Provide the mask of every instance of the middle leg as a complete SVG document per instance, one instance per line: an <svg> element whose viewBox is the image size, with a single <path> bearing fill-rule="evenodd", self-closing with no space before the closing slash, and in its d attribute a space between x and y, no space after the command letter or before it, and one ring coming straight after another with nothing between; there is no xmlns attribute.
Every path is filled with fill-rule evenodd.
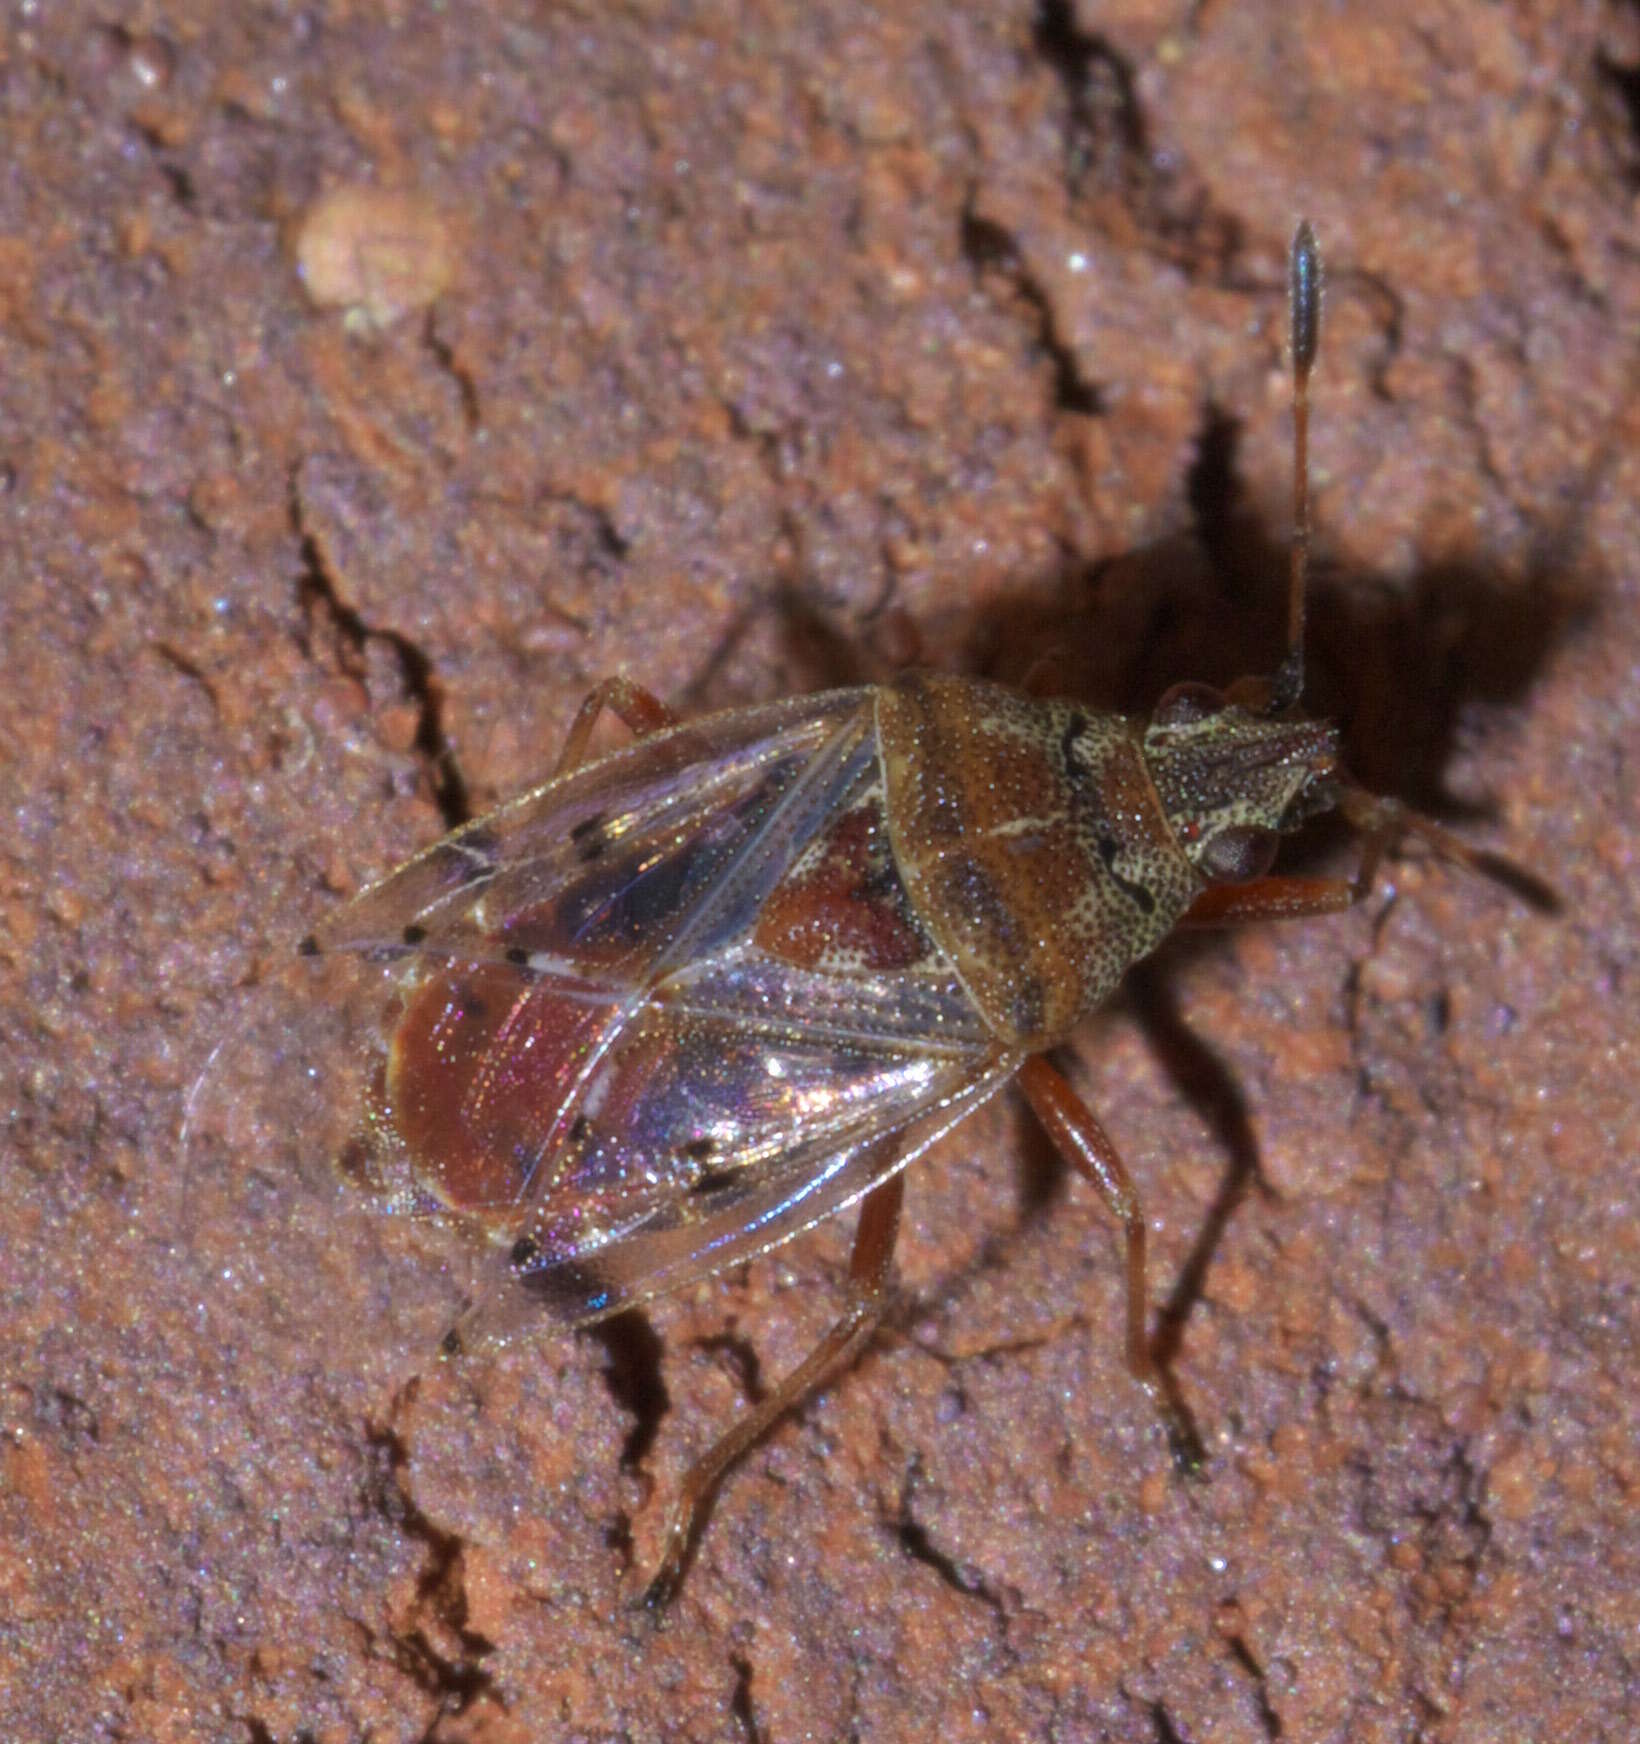
<svg viewBox="0 0 1640 1744"><path fill-rule="evenodd" d="M1176 1463L1186 1471L1199 1472L1206 1455L1169 1373L1155 1361L1149 1336L1146 1283L1146 1228L1142 1205L1117 1149L1099 1121L1065 1079L1044 1057L1037 1055L1024 1062L1017 1080L1031 1107L1059 1154L1095 1187L1108 1210L1122 1226L1126 1266L1125 1351L1128 1369L1153 1401L1166 1427Z"/></svg>

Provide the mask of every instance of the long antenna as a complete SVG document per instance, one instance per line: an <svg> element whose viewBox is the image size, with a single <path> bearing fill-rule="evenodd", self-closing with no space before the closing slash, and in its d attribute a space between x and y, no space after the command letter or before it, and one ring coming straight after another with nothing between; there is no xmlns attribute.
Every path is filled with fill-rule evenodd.
<svg viewBox="0 0 1640 1744"><path fill-rule="evenodd" d="M1308 219L1299 223L1291 246L1289 284L1293 393L1293 523L1291 536L1287 650L1271 686L1269 713L1281 713L1295 707L1303 693L1305 619L1311 533L1308 464L1309 381L1319 345L1322 265L1318 244Z"/></svg>

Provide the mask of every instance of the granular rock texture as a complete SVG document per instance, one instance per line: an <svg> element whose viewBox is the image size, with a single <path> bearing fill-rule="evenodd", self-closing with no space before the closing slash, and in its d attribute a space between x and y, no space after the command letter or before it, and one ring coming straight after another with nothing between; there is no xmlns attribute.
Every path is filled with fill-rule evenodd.
<svg viewBox="0 0 1640 1744"><path fill-rule="evenodd" d="M1640 1730L1640 1172L1640 875L1640 15L1617 0L1386 0L1368 7L1000 2L97 8L12 7L0 39L0 802L0 1736L8 1740L767 1740L1620 1740ZM897 1313L862 1363L733 1473L664 1629L630 1610L683 1465L837 1311L843 1225L602 1332L449 1363L396 1347L395 1324L440 1264L425 1226L263 1243L177 1161L183 1097L250 987L334 900L549 767L575 703L602 674L624 670L682 709L722 707L886 670L915 636L928 663L1144 709L1168 681L1269 669L1280 644L1288 489L1282 257L1297 215L1314 220L1330 268L1313 440L1318 553L1310 700L1343 720L1355 770L1551 883L1560 912L1408 852L1351 915L1169 947L1063 1061L1124 1149L1148 1205L1161 1336L1208 1446L1208 1483L1182 1482L1118 1350L1119 1274L1109 1227L1005 1096L912 1175ZM1320 829L1292 864L1347 866L1344 837ZM277 1208L283 1187L245 1162L243 1197Z"/></svg>

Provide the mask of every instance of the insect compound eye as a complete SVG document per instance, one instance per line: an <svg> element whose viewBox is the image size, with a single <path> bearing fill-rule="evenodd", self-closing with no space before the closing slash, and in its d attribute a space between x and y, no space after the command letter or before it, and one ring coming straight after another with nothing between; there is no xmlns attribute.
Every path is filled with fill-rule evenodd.
<svg viewBox="0 0 1640 1744"><path fill-rule="evenodd" d="M1227 697L1213 686L1198 682L1182 682L1169 687L1159 700L1152 714L1152 724L1163 727L1175 727L1193 724L1220 712L1226 706Z"/></svg>
<svg viewBox="0 0 1640 1744"><path fill-rule="evenodd" d="M1279 842L1278 833L1256 826L1230 826L1216 833L1204 844L1197 862L1198 868L1211 883L1240 883L1268 874L1274 862Z"/></svg>

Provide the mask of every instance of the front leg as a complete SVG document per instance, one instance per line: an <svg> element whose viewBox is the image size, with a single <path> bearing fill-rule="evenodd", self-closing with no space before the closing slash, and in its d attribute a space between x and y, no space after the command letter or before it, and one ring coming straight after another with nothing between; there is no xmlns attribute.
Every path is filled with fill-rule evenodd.
<svg viewBox="0 0 1640 1744"><path fill-rule="evenodd" d="M1191 928L1211 928L1252 921L1309 917L1345 911L1370 895L1383 858L1404 835L1419 838L1441 858L1475 873L1485 872L1486 865L1476 851L1456 835L1396 801L1348 784L1339 792L1339 810L1360 835L1361 855L1354 878L1275 875L1208 887L1195 899L1178 924Z"/></svg>

